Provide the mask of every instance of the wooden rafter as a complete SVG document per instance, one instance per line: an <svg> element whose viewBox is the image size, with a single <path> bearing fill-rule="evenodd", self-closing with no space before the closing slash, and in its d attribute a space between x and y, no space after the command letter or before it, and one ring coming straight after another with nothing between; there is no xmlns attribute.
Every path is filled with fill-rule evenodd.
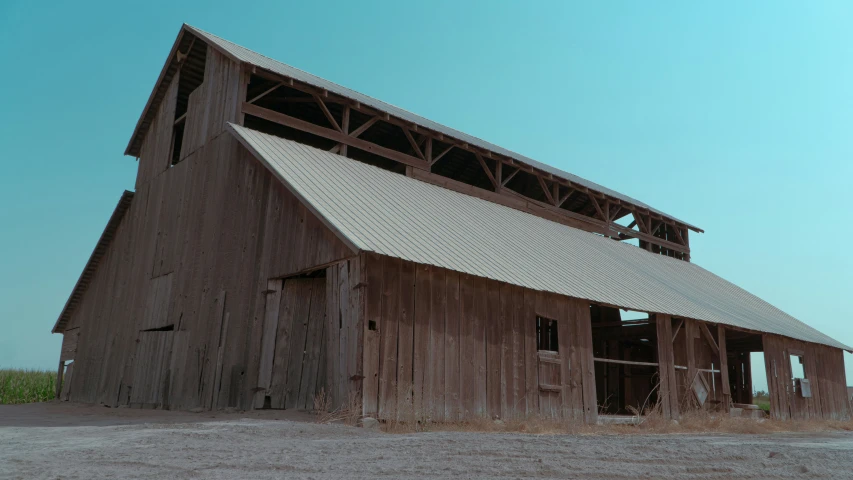
<svg viewBox="0 0 853 480"><path fill-rule="evenodd" d="M329 122L333 126L336 131L342 132L342 129L334 117L331 113L328 108L319 95L315 94L314 93L313 97L315 101L321 109Z"/></svg>
<svg viewBox="0 0 853 480"><path fill-rule="evenodd" d="M350 121L351 109L348 105L344 107L342 116L341 131L345 134L349 134L349 125ZM348 156L348 146L345 144L341 144L340 155L344 156Z"/></svg>
<svg viewBox="0 0 853 480"><path fill-rule="evenodd" d="M495 189L499 189L499 185L493 174L480 153L474 152L475 156Z"/></svg>
<svg viewBox="0 0 853 480"><path fill-rule="evenodd" d="M679 322L679 323L673 333L672 338L672 342L675 342L677 336L680 330L684 324L684 320L682 318Z"/></svg>
<svg viewBox="0 0 853 480"><path fill-rule="evenodd" d="M284 82L278 82L277 84L258 95L249 100L248 103L254 104L256 101L262 98L271 93L280 87L284 85Z"/></svg>
<svg viewBox="0 0 853 480"><path fill-rule="evenodd" d="M380 120L380 116L375 116L367 120L363 125L362 125L348 135L356 139L358 137L372 126L378 121Z"/></svg>
<svg viewBox="0 0 853 480"><path fill-rule="evenodd" d="M698 322L700 330L715 354L715 355L719 355L720 350L718 345L705 322Z"/></svg>
<svg viewBox="0 0 853 480"><path fill-rule="evenodd" d="M424 154L421 150L418 144L413 137L409 129L404 127L400 127L404 133L412 148L416 155L422 159L427 160Z"/></svg>
<svg viewBox="0 0 853 480"><path fill-rule="evenodd" d="M505 187L513 177L521 171L520 167L519 169L518 167L517 169L507 176L502 180L501 185L503 187Z"/></svg>
<svg viewBox="0 0 853 480"><path fill-rule="evenodd" d="M650 245L658 246L664 254L680 253L679 258L688 259L689 246L686 234L687 226L650 211L646 208L628 203L577 183L554 175L510 157L472 145L460 140L412 123L356 101L278 74L254 67L251 74L276 82L272 89L285 85L308 95L307 99L300 96L298 100L317 101L330 123L338 133L345 133L328 111L327 103L332 102L370 116L368 121L347 136L347 141L341 141L341 152L346 152L346 145L355 146L352 141L377 122L400 126L413 150L412 155L369 142L359 143L363 146L357 148L400 162L408 166L428 170L455 147L476 155L481 164L485 163L484 158L489 158L496 162L494 170L483 167L496 191L509 192L503 189L521 170L536 177L540 183L549 206L559 208L577 191L589 194L596 213L591 218L597 218L608 224L608 235L617 239L640 238L651 251ZM673 229L673 238L678 238L680 242L671 242L653 235L652 219L659 225L664 224ZM633 212L640 232L614 224L612 220L629 212ZM296 126L310 123L293 117L281 118L290 126L338 141L326 132L319 133ZM432 143L436 140L448 145L443 151L435 156ZM505 165L513 167L513 171L507 175L503 170ZM643 234L650 235L650 239L644 238ZM636 220L642 218L642 222Z"/></svg>

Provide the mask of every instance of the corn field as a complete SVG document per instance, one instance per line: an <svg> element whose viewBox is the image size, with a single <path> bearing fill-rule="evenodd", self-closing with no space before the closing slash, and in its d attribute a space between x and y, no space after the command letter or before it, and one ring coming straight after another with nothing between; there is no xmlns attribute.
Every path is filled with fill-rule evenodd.
<svg viewBox="0 0 853 480"><path fill-rule="evenodd" d="M0 369L0 404L16 404L49 401L55 397L55 388L56 372L40 370L6 369Z"/></svg>

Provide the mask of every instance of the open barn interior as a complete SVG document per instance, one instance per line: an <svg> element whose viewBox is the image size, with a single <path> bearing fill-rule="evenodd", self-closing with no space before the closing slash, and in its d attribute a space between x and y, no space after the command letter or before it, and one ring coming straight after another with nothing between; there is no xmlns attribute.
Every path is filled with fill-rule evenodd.
<svg viewBox="0 0 853 480"><path fill-rule="evenodd" d="M591 318L597 399L599 413L615 415L636 414L657 403L658 366L657 361L657 337L654 321L649 315L626 311L611 307L591 305Z"/></svg>

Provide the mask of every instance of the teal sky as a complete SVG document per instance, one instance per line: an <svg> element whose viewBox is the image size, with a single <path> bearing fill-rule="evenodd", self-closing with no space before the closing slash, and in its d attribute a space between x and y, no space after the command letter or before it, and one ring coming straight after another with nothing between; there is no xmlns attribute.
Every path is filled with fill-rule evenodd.
<svg viewBox="0 0 853 480"><path fill-rule="evenodd" d="M691 236L694 261L848 345L853 345L853 254L848 244L853 238L853 134L853 2L606 2L537 1L429 2L252 2L250 9L232 1L177 6L170 2L64 2L60 5L8 0L0 2L0 167L0 367L55 368L61 338L49 333L123 189L133 189L137 162L121 155L182 22L186 22L277 59L625 193L707 230ZM853 376L851 356L846 354L848 377Z"/></svg>

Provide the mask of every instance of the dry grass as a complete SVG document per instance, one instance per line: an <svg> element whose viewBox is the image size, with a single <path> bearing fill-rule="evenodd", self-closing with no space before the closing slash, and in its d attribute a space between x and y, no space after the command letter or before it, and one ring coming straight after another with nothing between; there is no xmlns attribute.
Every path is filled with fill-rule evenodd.
<svg viewBox="0 0 853 480"><path fill-rule="evenodd" d="M331 409L333 403L331 397L323 390L313 398L313 411L316 417L316 422L324 424L337 423L342 423L352 426L358 426L362 418L362 406L360 398L351 392L347 402L335 409Z"/></svg>
<svg viewBox="0 0 853 480"><path fill-rule="evenodd" d="M48 371L15 369L2 369L0 373L0 404L15 404L51 401L55 395L55 387L56 373Z"/></svg>

